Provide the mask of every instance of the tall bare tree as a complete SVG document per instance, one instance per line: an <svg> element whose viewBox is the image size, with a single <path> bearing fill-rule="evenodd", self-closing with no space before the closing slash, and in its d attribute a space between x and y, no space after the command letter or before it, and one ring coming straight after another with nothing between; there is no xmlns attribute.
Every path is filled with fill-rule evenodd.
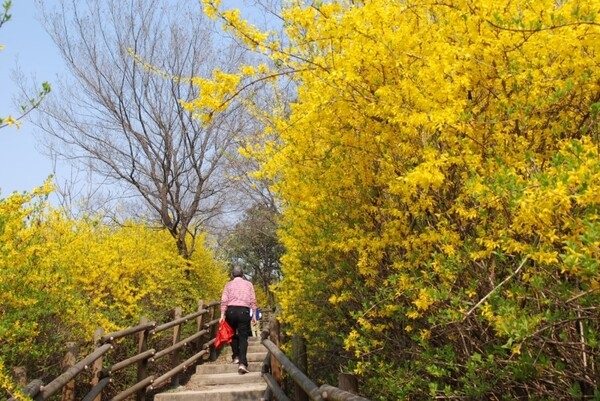
<svg viewBox="0 0 600 401"><path fill-rule="evenodd" d="M59 49L71 76L59 82L50 99L42 108L43 115L37 123L51 140L48 144L53 153L85 165L105 180L122 188L122 195L143 200L144 212L149 212L173 235L181 255L188 257L194 252L194 241L199 230L227 210L230 183L227 171L229 162L236 157L239 138L251 129L251 119L240 104L235 104L225 112L215 117L208 126L203 126L194 114L182 107L180 100L189 101L199 96L198 89L185 77L208 76L215 67L225 71L234 70L243 58L243 51L220 36L203 14L198 1L179 0L60 0L54 10L42 5L47 30Z"/></svg>

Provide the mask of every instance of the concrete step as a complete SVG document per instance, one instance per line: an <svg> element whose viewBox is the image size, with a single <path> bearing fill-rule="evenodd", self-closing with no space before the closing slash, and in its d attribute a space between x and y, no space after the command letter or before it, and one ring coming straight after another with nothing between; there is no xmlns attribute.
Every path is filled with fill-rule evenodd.
<svg viewBox="0 0 600 401"><path fill-rule="evenodd" d="M264 351L258 352L247 352L246 356L248 362L263 362L268 353L265 349Z"/></svg>
<svg viewBox="0 0 600 401"><path fill-rule="evenodd" d="M236 384L259 383L264 382L260 371L245 373L247 374L240 374L237 372L202 374L197 374L192 377L187 384L187 387L198 386L198 387L228 384Z"/></svg>
<svg viewBox="0 0 600 401"><path fill-rule="evenodd" d="M205 363L196 367L196 371L195 375L221 374L232 373L238 373L238 364L221 364ZM262 366L262 361L260 362L250 362L247 369L251 372L261 372Z"/></svg>
<svg viewBox="0 0 600 401"><path fill-rule="evenodd" d="M248 337L247 340L249 345L261 345L261 339L257 337Z"/></svg>
<svg viewBox="0 0 600 401"><path fill-rule="evenodd" d="M266 383L251 383L230 385L210 386L199 390L189 391L178 391L161 393L154 395L154 401L258 401L262 398L267 387Z"/></svg>
<svg viewBox="0 0 600 401"><path fill-rule="evenodd" d="M247 360L250 361L256 361L261 360L261 362L268 353L269 352L267 350L263 348L262 350L248 350L246 354ZM224 357L228 362L232 362L231 353L232 352L221 352L219 355Z"/></svg>
<svg viewBox="0 0 600 401"><path fill-rule="evenodd" d="M268 386L262 376L261 371L264 360L268 352L257 337L251 337L249 341L249 346L247 354L249 373L239 374L237 364L229 363L223 363L223 359L231 362L231 347L227 345L219 351L219 362L206 362L196 366L196 372L185 385L175 389L154 395L154 401L261 401Z"/></svg>
<svg viewBox="0 0 600 401"><path fill-rule="evenodd" d="M246 354L248 362L263 361L267 354L268 354L268 350L260 343L254 344L249 344L248 349ZM228 361L232 360L231 359L231 345L227 345L219 351L219 355L225 356Z"/></svg>

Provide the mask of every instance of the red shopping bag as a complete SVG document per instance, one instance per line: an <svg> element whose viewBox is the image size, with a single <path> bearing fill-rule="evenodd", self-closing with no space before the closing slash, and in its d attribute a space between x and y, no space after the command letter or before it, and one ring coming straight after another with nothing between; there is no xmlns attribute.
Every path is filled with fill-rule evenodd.
<svg viewBox="0 0 600 401"><path fill-rule="evenodd" d="M216 335L215 342L214 344L217 349L221 347L222 345L231 343L234 332L230 325L224 320L219 323L219 327L218 331Z"/></svg>

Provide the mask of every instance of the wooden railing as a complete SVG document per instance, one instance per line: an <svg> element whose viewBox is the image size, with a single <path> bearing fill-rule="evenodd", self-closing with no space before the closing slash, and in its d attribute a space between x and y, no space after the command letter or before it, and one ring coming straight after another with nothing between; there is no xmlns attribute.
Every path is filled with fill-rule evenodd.
<svg viewBox="0 0 600 401"><path fill-rule="evenodd" d="M270 322L261 333L261 342L267 349L269 353L263 364L262 374L268 386L262 400L270 401L274 398L278 401L289 401L293 400L284 392L281 385L283 381L283 370L292 379L295 385L293 401L300 401L309 400L316 401L328 400L337 401L370 401L356 394L357 388L356 382L352 380L347 380L348 376L342 374L343 380L338 377L338 387L326 384L318 386L298 367L299 362L294 363L279 349L279 325L276 318L271 318Z"/></svg>
<svg viewBox="0 0 600 401"><path fill-rule="evenodd" d="M179 375L197 364L200 359L211 359L216 357L214 345L219 319L219 301L214 301L207 304L199 303L197 312L181 317L181 308L176 308L174 320L159 325L142 319L139 325L120 331L104 335L98 334L95 349L88 355L68 368L58 377L46 384L38 379L32 381L25 386L22 392L36 401L43 401L61 392L61 401L98 401L109 397L113 401L119 401L135 395L136 401L144 401L148 392L154 392L179 385ZM268 386L262 400L293 401L320 401L324 400L341 401L370 401L357 395L356 383L351 380L339 380L338 388L327 384L317 386L304 372L307 366L300 362L293 363L279 348L279 325L276 317L265 317L262 321L261 343L268 349L268 355L263 363L262 374ZM127 338L137 340L137 350L135 354L109 363L107 357L119 350L120 340ZM115 387L113 381L116 373L134 366L136 379L126 383L121 379ZM155 347L154 337L172 328L172 334L164 341L172 344L163 348ZM293 399L289 397L282 388L285 371L295 384ZM81 386L77 386L77 381L85 371L91 375L91 379L86 383L87 393L82 395ZM185 361L181 362L182 348L193 344L194 352ZM181 340L182 328L190 322L197 322L193 330L186 326L190 334ZM170 360L161 365L165 371L161 373L157 368L157 360L170 356ZM17 401L13 397L8 401Z"/></svg>
<svg viewBox="0 0 600 401"><path fill-rule="evenodd" d="M171 385L178 383L180 373L197 363L200 358L207 358L212 350L219 316L219 301L206 304L200 302L197 311L186 316L181 316L181 308L176 308L174 320L160 325L143 319L137 326L109 334L98 336L95 350L67 369L58 377L46 384L38 379L31 381L23 390L24 394L36 401L43 401L62 391L62 401L70 401L75 399L76 380L84 372L91 372L92 377L89 391L81 399L85 401L100 401L102 395L111 385L115 373L131 366L135 366L137 379L132 383L119 383L120 387L127 387L111 397L113 401L119 401L135 394L136 401L144 401L147 391L155 390L169 381ZM119 340L126 338L135 338L137 335L137 353L106 366L107 356L119 347ZM162 349L151 348L152 338L159 333L172 328L170 345ZM181 349L187 345L195 345L195 353L183 362L180 361ZM194 331L188 337L181 339L182 327L189 322L196 322L195 328L187 331ZM167 368L166 372L160 373L156 367L158 360L170 355L170 360L164 364ZM12 397L9 401L15 401Z"/></svg>

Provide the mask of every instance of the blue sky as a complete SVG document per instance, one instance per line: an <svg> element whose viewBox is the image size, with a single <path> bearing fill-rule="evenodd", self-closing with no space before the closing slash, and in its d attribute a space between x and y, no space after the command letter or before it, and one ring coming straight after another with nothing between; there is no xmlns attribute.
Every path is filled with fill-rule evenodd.
<svg viewBox="0 0 600 401"><path fill-rule="evenodd" d="M11 76L11 71L18 66L26 77L34 77L39 82L47 81L52 83L61 69L62 61L55 46L38 21L35 0L13 0L11 10L12 19L0 29L0 44L4 45L4 49L0 52L0 115L5 116L9 114L18 115L12 97L18 92ZM0 199L15 191L29 191L43 183L53 170L51 160L42 154L40 145L35 135L36 127L25 121L19 130L8 126L0 130Z"/></svg>

